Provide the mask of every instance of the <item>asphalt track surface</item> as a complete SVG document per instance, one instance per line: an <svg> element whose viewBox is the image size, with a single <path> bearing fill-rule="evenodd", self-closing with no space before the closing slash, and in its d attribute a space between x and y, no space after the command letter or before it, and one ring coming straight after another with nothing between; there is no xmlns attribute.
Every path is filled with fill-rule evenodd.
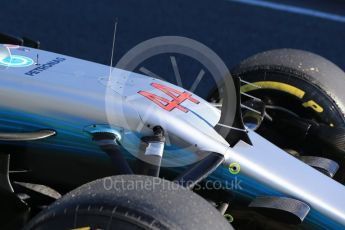
<svg viewBox="0 0 345 230"><path fill-rule="evenodd" d="M278 48L292 48L308 50L324 56L345 69L345 1L308 1L286 0L273 2L256 0L200 0L196 1L186 0L77 0L71 1L55 0L13 0L2 1L0 9L0 31L20 36L24 35L41 41L42 49L56 52L105 64L109 64L110 60L115 17L119 21L115 48L114 63L131 48L142 41L155 37L168 35L183 36L194 39L206 45L218 54L226 64L230 68L243 59L253 54L266 50Z"/></svg>

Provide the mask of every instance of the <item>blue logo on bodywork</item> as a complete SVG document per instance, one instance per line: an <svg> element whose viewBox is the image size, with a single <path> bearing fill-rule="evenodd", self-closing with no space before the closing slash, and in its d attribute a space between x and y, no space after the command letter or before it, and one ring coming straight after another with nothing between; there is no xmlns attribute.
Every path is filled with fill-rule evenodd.
<svg viewBox="0 0 345 230"><path fill-rule="evenodd" d="M30 58L23 56L16 55L12 55L10 56L5 58L1 60L0 61L0 65L10 67L25 67L30 66L34 64L34 61Z"/></svg>

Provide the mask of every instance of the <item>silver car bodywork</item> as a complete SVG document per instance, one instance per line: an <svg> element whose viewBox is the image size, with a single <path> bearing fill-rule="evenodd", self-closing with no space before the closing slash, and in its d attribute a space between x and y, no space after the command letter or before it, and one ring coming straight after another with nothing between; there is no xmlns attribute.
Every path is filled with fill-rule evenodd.
<svg viewBox="0 0 345 230"><path fill-rule="evenodd" d="M13 56L28 58L34 62L30 65L16 66L3 64L0 73L0 91L1 95L0 108L8 113L3 112L0 127L9 131L21 130L28 132L26 122L35 124L30 128L38 127L51 128L57 131L57 136L49 142L40 142L47 148L60 148L57 144L71 150L80 152L79 156L86 155L87 151L102 155L92 143L85 130L92 125L104 124L121 132L121 142L134 156L140 145L140 137L151 134L151 127L158 125L162 127L170 138L170 146L183 146L183 150L166 150L163 157L166 157L165 166L173 166L192 163L204 156L196 154L201 150L216 152L224 155L226 159L222 171L217 170L215 175L224 180L231 180L231 175L224 173L231 162L238 162L241 166L241 176L248 178L248 185L252 180L268 189L250 191L250 185L246 191L236 191L253 196L268 195L274 191L278 194L295 198L303 201L310 205L316 217L321 216L318 221L323 222L319 225L334 228L345 225L345 187L337 182L289 155L254 132L248 131L252 146L241 141L231 148L228 143L213 129L220 119L220 112L201 98L190 93L197 103L186 100L179 104L189 111L184 112L177 108L167 111L138 93L142 91L148 92L161 97L167 97L166 93L151 86L155 83L169 87L180 92L190 92L166 82L123 70L115 69L110 69L106 66L58 54L21 47L11 47L10 51ZM195 157L184 158L182 154L187 152ZM4 59L6 55L0 57Z"/></svg>

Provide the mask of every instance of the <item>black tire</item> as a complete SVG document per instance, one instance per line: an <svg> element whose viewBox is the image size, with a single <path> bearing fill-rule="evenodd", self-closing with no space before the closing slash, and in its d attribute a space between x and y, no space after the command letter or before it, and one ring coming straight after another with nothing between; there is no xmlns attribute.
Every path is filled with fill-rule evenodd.
<svg viewBox="0 0 345 230"><path fill-rule="evenodd" d="M277 49L257 54L245 60L232 70L232 74L239 76L245 80L252 82L265 81L270 81L288 84L305 92L304 96L300 99L302 104L314 99L316 104L323 108L323 112L316 112L317 109L310 104L311 112L315 112L317 116L325 123L344 126L345 122L345 73L337 66L328 60L318 55L306 51L290 49ZM280 89L272 87L271 89L279 91Z"/></svg>
<svg viewBox="0 0 345 230"><path fill-rule="evenodd" d="M120 175L101 179L91 182L80 187L69 193L57 201L32 220L25 229L70 229L86 227L90 227L90 229L120 229L122 230L133 229L208 229L226 230L233 229L223 216L212 206L205 200L191 191L171 182L158 178L134 175Z"/></svg>
<svg viewBox="0 0 345 230"><path fill-rule="evenodd" d="M263 99L266 104L273 104L284 107L297 114L302 118L311 119L324 124L340 128L345 127L345 73L337 66L328 60L318 55L305 51L290 49L280 49L259 53L243 61L230 72L235 76L238 76L247 81L263 87L257 88L248 85L241 86L241 91L248 93ZM322 153L315 153L315 155L322 155L337 161L342 167L340 168L342 172L337 173L339 178L336 180L344 181L345 176L344 165L344 155L335 154L331 152L324 152ZM275 138L282 133L275 133L270 130L264 130L262 129L257 131L271 141L279 145ZM314 155L313 152L308 154Z"/></svg>

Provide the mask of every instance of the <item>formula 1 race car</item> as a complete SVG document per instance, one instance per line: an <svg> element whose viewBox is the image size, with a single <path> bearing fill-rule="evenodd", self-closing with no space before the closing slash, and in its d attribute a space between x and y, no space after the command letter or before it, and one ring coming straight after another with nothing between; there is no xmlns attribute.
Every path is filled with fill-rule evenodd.
<svg viewBox="0 0 345 230"><path fill-rule="evenodd" d="M303 51L285 49L263 52L242 62L230 72L216 70L216 85L206 98L202 98L187 90L157 78L122 69L120 64L115 68L29 47L16 45L0 45L0 139L1 143L0 168L1 229L218 229L345 229L344 169L345 139L345 73L336 66L318 55Z"/></svg>

